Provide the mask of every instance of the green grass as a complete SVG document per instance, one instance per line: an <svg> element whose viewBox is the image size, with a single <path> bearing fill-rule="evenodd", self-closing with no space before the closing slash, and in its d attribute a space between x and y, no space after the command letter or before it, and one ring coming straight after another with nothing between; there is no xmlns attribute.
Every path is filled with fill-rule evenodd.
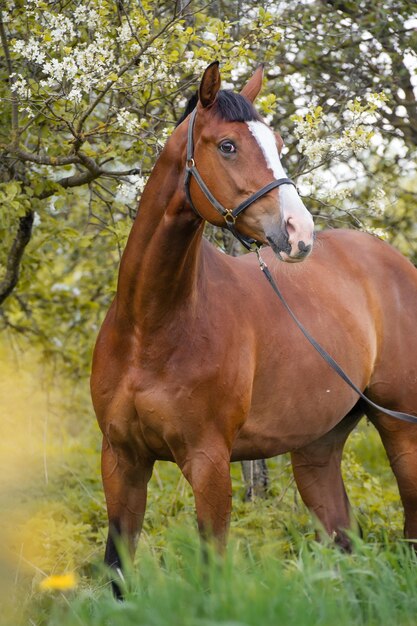
<svg viewBox="0 0 417 626"><path fill-rule="evenodd" d="M295 557L285 559L275 553L274 546L262 554L251 551L248 545L232 545L223 561L211 555L209 564L203 563L198 543L183 532L172 536L161 554L143 551L136 572L127 578L125 603L119 603L113 600L108 589L98 585L66 599L58 598L53 602L47 623L51 626L72 626L76 624L100 626L162 626L166 625L197 626L244 626L279 625L309 626L313 625L332 626L415 624L417 607L416 570L416 558L404 545L391 548L357 542L354 555L345 555L330 547L311 542L302 542Z"/></svg>
<svg viewBox="0 0 417 626"><path fill-rule="evenodd" d="M209 566L203 566L195 528L193 493L175 465L158 462L150 486L147 512L133 572L128 577L126 603L114 603L101 565L106 531L106 516L99 469L100 437L89 402L87 380L77 384L57 377L38 363L35 355L13 356L0 344L0 390L3 394L0 428L0 569L0 626L150 625L273 625L416 624L416 559L402 540L402 511L395 482L375 430L364 421L348 441L343 469L349 496L364 533L364 542L356 540L354 555L343 555L331 546L315 543L315 525L296 492L287 455L268 461L270 476L270 497L249 504L243 501L244 488L239 464L232 464L233 508L229 551L221 563L212 555ZM78 588L69 592L40 592L39 584L47 575L75 571L79 578Z"/></svg>

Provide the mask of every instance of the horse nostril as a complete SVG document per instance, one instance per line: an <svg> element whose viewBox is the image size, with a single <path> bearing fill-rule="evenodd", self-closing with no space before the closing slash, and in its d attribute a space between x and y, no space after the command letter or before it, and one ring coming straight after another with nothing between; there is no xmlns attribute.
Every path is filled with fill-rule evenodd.
<svg viewBox="0 0 417 626"><path fill-rule="evenodd" d="M286 222L285 227L287 231L289 239L294 233L295 235L296 230L295 226L293 224L293 218L291 217L289 217Z"/></svg>
<svg viewBox="0 0 417 626"><path fill-rule="evenodd" d="M308 254L309 253L311 249L311 245L307 245L303 242L305 241L299 241L298 244L298 248L300 252L304 254Z"/></svg>
<svg viewBox="0 0 417 626"><path fill-rule="evenodd" d="M283 231L279 231L281 232L271 235L267 235L266 238L274 252L277 253L284 252L289 255L291 254L291 246L288 240L287 232Z"/></svg>

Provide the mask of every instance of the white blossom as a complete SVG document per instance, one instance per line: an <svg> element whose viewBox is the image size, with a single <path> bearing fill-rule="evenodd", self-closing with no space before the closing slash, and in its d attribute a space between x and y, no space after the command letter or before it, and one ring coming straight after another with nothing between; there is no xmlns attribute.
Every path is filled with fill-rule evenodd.
<svg viewBox="0 0 417 626"><path fill-rule="evenodd" d="M45 61L46 57L46 52L42 48L40 43L34 37L30 37L28 43L23 40L19 40L15 41L11 47L14 52L19 54L29 61L31 61L40 65Z"/></svg>
<svg viewBox="0 0 417 626"><path fill-rule="evenodd" d="M347 187L335 187L325 190L325 197L328 202L340 202L345 199L350 197L352 194L352 188L345 186Z"/></svg>
<svg viewBox="0 0 417 626"><path fill-rule="evenodd" d="M329 145L325 140L321 139L312 140L307 138L301 138L298 145L300 151L306 156L310 165L314 167L321 163L329 149Z"/></svg>
<svg viewBox="0 0 417 626"><path fill-rule="evenodd" d="M375 94L374 100L367 105L362 105L359 100L348 103L344 115L345 127L334 131L323 138L324 126L322 122L322 111L321 107L312 108L304 117L300 116L295 116L295 134L299 139L299 149L307 158L310 166L316 167L329 158L345 156L356 154L369 146L372 134L369 129L369 114L375 110L377 102L384 100L379 98L379 94Z"/></svg>
<svg viewBox="0 0 417 626"><path fill-rule="evenodd" d="M131 204L137 201L138 197L142 192L145 186L146 182L146 178L138 175L126 177L125 182L120 183L117 189L116 200L121 203L126 204Z"/></svg>
<svg viewBox="0 0 417 626"><path fill-rule="evenodd" d="M83 96L81 89L78 87L73 87L69 93L67 95L67 99L70 101L75 102L73 103L78 104L80 103L82 99L82 94Z"/></svg>
<svg viewBox="0 0 417 626"><path fill-rule="evenodd" d="M67 17L61 14L56 14L48 13L46 17L47 21L51 29L50 31L50 35L52 39L55 43L61 44L63 42L69 41L75 37L76 33L72 21Z"/></svg>
<svg viewBox="0 0 417 626"><path fill-rule="evenodd" d="M384 190L380 187L376 187L373 191L372 195L368 201L367 206L369 214L377 217L381 217L384 215L386 208L386 194Z"/></svg>
<svg viewBox="0 0 417 626"><path fill-rule="evenodd" d="M67 98L74 103L79 103L84 95L88 95L92 89L106 79L110 73L115 71L115 60L110 41L100 34L96 34L93 42L86 46L81 44L74 47L71 52L61 59L57 58L52 58L43 64L42 69L45 78L39 82L41 86L57 91L64 81L68 84Z"/></svg>
<svg viewBox="0 0 417 626"><path fill-rule="evenodd" d="M166 128L163 128L159 135L157 139L157 143L162 147L165 143L168 138L171 134L173 129L168 127L164 127Z"/></svg>
<svg viewBox="0 0 417 626"><path fill-rule="evenodd" d="M29 99L31 95L31 91L28 83L26 79L20 74L12 74L10 77L13 81L11 85L11 91L17 94L20 98L25 99Z"/></svg>
<svg viewBox="0 0 417 626"><path fill-rule="evenodd" d="M129 41L131 39L132 35L131 28L128 22L126 21L121 26L117 28L117 32L118 32L117 38L120 43L125 43Z"/></svg>
<svg viewBox="0 0 417 626"><path fill-rule="evenodd" d="M47 205L47 211L48 211L50 215L55 215L59 212L58 211L55 206L55 201L57 200L57 196L52 196L49 200L48 204Z"/></svg>
<svg viewBox="0 0 417 626"><path fill-rule="evenodd" d="M366 98L368 102L376 107L380 108L387 100L387 96L383 93L375 93L374 92L366 94Z"/></svg>
<svg viewBox="0 0 417 626"><path fill-rule="evenodd" d="M373 226L368 226L366 230L376 236L382 239L388 239L388 234L387 229L372 227Z"/></svg>
<svg viewBox="0 0 417 626"><path fill-rule="evenodd" d="M85 5L80 5L75 9L73 14L75 22L78 24L87 25L88 29L93 30L97 27L100 17L98 13L95 9L92 9Z"/></svg>
<svg viewBox="0 0 417 626"><path fill-rule="evenodd" d="M117 125L123 130L128 133L133 134L139 129L138 121L135 115L131 113L125 108L122 108L117 112L116 117Z"/></svg>
<svg viewBox="0 0 417 626"><path fill-rule="evenodd" d="M203 34L203 39L205 39L207 41L216 41L217 38L215 34L211 32L207 31L204 33Z"/></svg>
<svg viewBox="0 0 417 626"><path fill-rule="evenodd" d="M234 82L238 82L241 76L245 75L246 74L248 69L248 65L245 61L239 60L234 66L234 67L231 71L231 77Z"/></svg>
<svg viewBox="0 0 417 626"><path fill-rule="evenodd" d="M51 290L53 292L65 292L70 291L70 287L68 284L62 283L56 283L52 285Z"/></svg>
<svg viewBox="0 0 417 626"><path fill-rule="evenodd" d="M26 107L19 107L19 112L24 113L30 118L34 118L35 116L34 112L28 106Z"/></svg>

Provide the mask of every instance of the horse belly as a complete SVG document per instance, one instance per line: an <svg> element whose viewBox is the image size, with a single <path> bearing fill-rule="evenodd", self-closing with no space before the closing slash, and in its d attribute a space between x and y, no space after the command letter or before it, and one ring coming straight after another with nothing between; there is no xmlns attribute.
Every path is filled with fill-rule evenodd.
<svg viewBox="0 0 417 626"><path fill-rule="evenodd" d="M291 320L286 316L274 317L277 304L273 300L270 311L264 307L264 315L269 314L272 324L262 323L258 331L259 340L255 380L253 386L250 411L234 442L232 460L264 458L273 456L300 448L318 439L331 430L351 411L358 401L358 396L330 367L314 349ZM321 290L309 294L307 316L300 297L299 310L305 317L304 323L315 338L339 364L359 388L366 389L371 377L377 354L377 331L371 308L360 281L347 281L340 294L331 292L332 306L323 307Z"/></svg>
<svg viewBox="0 0 417 626"><path fill-rule="evenodd" d="M305 413L301 415L301 420L298 415L275 414L259 419L254 416L248 418L235 440L231 457L232 461L268 458L288 452L304 446L314 441L332 429L348 412L331 410L324 416L310 410L307 418ZM354 405L355 401L348 403Z"/></svg>
<svg viewBox="0 0 417 626"><path fill-rule="evenodd" d="M331 430L349 413L358 401L357 394L344 383L314 351L310 350L304 358L294 360L298 365L291 369L277 367L277 375L262 378L254 383L251 407L248 416L238 434L233 447L232 460L267 458L300 448L318 439ZM371 372L371 358L358 362L357 358L358 352L352 351L352 357L338 358L360 388L365 388Z"/></svg>

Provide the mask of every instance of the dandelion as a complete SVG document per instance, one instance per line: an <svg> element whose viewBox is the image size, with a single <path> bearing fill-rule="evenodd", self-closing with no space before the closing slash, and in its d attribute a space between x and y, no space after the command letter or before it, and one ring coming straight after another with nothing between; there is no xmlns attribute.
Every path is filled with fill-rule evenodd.
<svg viewBox="0 0 417 626"><path fill-rule="evenodd" d="M69 572L65 574L48 576L40 582L39 587L41 591L66 591L76 588L78 580L74 572Z"/></svg>

